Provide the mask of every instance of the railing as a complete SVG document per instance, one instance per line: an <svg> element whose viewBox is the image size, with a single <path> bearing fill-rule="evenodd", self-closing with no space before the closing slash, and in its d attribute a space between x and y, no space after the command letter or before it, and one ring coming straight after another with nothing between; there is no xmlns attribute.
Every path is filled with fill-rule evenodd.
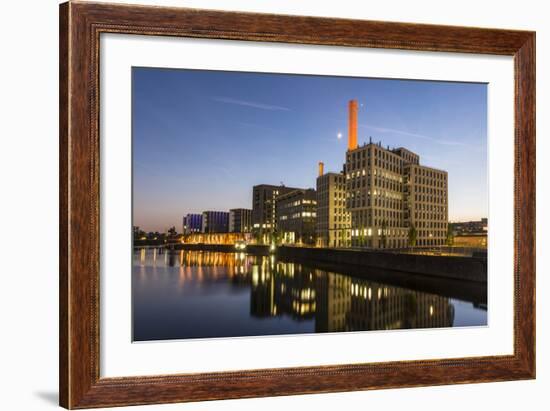
<svg viewBox="0 0 550 411"><path fill-rule="evenodd" d="M487 257L487 249L485 248L464 247L442 246L427 246L425 247L409 247L403 248L381 249L375 249L379 252L383 252L405 254L428 255L440 255L459 256L474 257L472 256L481 257Z"/></svg>

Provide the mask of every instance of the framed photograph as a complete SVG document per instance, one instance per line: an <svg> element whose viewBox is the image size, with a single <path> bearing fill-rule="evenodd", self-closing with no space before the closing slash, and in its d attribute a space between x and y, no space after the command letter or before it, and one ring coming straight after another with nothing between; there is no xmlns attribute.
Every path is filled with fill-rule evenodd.
<svg viewBox="0 0 550 411"><path fill-rule="evenodd" d="M70 2L60 5L60 405L70 409L527 379L535 378L535 32L123 5Z"/></svg>

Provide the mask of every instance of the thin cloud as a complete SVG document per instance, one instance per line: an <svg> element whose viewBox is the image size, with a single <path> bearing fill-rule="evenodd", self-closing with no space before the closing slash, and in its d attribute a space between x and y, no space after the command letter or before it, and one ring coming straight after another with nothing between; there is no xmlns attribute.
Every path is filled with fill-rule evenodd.
<svg viewBox="0 0 550 411"><path fill-rule="evenodd" d="M407 131L389 128L375 126L369 125L361 124L358 126L384 133L393 133L413 137L419 138L431 141L442 145L455 146L466 146L466 144L459 142L455 141L443 140L439 139L429 136L421 134L413 133Z"/></svg>
<svg viewBox="0 0 550 411"><path fill-rule="evenodd" d="M259 109L273 111L290 111L290 108L282 106L266 104L258 102L250 101L235 99L228 97L214 97L213 100L217 102L229 104L237 105Z"/></svg>

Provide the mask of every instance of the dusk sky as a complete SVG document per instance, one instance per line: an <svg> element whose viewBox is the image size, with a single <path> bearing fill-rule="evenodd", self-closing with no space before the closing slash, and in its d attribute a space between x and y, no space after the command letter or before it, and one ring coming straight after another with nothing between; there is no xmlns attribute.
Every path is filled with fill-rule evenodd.
<svg viewBox="0 0 550 411"><path fill-rule="evenodd" d="M181 231L182 215L209 210L227 211L231 208L252 208L252 185L266 183L315 189L318 161L325 162L325 172L341 172L347 146L347 109L349 100L357 99L360 105L358 117L358 139L360 145L371 138L385 147L404 147L420 155L420 164L449 171L449 221L480 219L488 215L487 174L487 88L485 84L314 76L144 68L133 68L133 224L146 231L163 231L172 226Z"/></svg>

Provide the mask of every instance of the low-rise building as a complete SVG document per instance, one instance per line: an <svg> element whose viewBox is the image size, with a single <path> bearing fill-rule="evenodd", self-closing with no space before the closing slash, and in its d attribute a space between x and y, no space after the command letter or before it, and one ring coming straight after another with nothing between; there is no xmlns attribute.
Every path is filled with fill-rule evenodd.
<svg viewBox="0 0 550 411"><path fill-rule="evenodd" d="M182 234L188 234L197 233L201 232L202 226L202 214L188 214L183 217L183 229Z"/></svg>
<svg viewBox="0 0 550 411"><path fill-rule="evenodd" d="M316 191L312 189L296 189L276 197L276 231L282 243L315 245L316 212L317 204Z"/></svg>
<svg viewBox="0 0 550 411"><path fill-rule="evenodd" d="M479 234L487 234L488 218L481 218L480 220L470 221L454 222L449 224L454 235Z"/></svg>
<svg viewBox="0 0 550 411"><path fill-rule="evenodd" d="M219 211L204 211L202 214L202 222L201 233L227 233L229 230L229 212Z"/></svg>
<svg viewBox="0 0 550 411"><path fill-rule="evenodd" d="M247 209L240 208L229 210L229 233L247 233L252 231L252 209Z"/></svg>
<svg viewBox="0 0 550 411"><path fill-rule="evenodd" d="M280 195L296 190L296 188L279 185L280 186L265 184L253 186L252 205L252 231L257 241L261 243L269 243L273 234L276 230L276 198Z"/></svg>

